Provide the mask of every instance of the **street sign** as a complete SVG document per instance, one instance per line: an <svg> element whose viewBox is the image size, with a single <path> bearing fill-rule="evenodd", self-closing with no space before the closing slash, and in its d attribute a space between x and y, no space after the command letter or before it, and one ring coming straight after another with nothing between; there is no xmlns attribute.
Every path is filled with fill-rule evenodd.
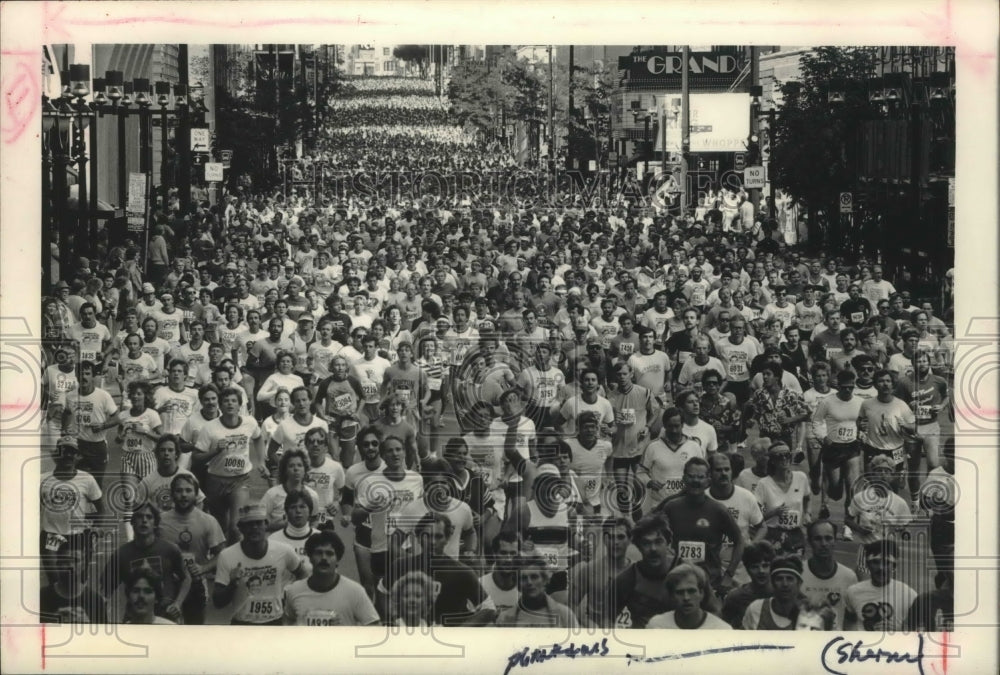
<svg viewBox="0 0 1000 675"><path fill-rule="evenodd" d="M841 192L839 196L840 213L853 213L853 194L850 192Z"/></svg>
<svg viewBox="0 0 1000 675"><path fill-rule="evenodd" d="M224 149L220 151L220 157L224 168L230 168L232 158L233 150Z"/></svg>
<svg viewBox="0 0 1000 675"><path fill-rule="evenodd" d="M145 230L146 222L146 206L148 187L147 174L138 172L130 172L127 188L126 213L128 231L141 233Z"/></svg>
<svg viewBox="0 0 1000 675"><path fill-rule="evenodd" d="M766 181L764 167L760 166L752 166L744 168L744 188L751 189L760 189L765 187Z"/></svg>
<svg viewBox="0 0 1000 675"><path fill-rule="evenodd" d="M612 151L607 153L608 158L609 162L616 163L618 159L618 153L614 151Z"/></svg>
<svg viewBox="0 0 1000 675"><path fill-rule="evenodd" d="M219 182L224 180L224 165L220 162L209 162L205 164L205 180L209 182Z"/></svg>
<svg viewBox="0 0 1000 675"><path fill-rule="evenodd" d="M745 170L746 166L746 153L735 153L734 162L734 170L741 171Z"/></svg>
<svg viewBox="0 0 1000 675"><path fill-rule="evenodd" d="M194 128L190 129L191 135L190 151L194 152L208 152L210 148L210 131L206 128Z"/></svg>

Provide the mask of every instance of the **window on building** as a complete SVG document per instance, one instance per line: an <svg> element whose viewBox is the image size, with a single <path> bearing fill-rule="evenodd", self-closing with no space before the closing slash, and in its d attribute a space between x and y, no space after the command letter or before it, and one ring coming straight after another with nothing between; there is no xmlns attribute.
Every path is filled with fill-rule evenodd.
<svg viewBox="0 0 1000 675"><path fill-rule="evenodd" d="M384 48L383 50L383 54L384 56L388 56L390 53L390 49L388 48Z"/></svg>

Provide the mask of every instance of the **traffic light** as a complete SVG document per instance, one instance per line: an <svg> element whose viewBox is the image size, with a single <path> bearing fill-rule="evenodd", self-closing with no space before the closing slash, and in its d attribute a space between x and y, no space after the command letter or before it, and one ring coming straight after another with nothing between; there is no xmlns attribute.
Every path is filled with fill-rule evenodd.
<svg viewBox="0 0 1000 675"><path fill-rule="evenodd" d="M760 139L758 133L750 133L748 145L748 159L750 165L756 165L760 164Z"/></svg>

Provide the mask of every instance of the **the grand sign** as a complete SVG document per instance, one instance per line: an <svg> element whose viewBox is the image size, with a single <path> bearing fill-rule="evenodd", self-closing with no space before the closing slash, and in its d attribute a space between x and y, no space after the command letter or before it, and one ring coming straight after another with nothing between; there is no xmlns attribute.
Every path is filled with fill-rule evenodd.
<svg viewBox="0 0 1000 675"><path fill-rule="evenodd" d="M627 71L630 80L657 81L665 85L675 80L680 81L684 65L682 53L655 51L619 57L618 64L619 70ZM743 69L745 58L742 54L711 52L691 52L687 64L689 77L695 82L702 80L711 80L720 84L734 81Z"/></svg>

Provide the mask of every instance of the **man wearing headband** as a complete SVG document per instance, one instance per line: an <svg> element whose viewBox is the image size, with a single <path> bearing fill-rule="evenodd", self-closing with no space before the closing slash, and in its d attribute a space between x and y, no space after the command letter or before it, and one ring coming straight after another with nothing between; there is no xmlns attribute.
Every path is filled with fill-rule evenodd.
<svg viewBox="0 0 1000 675"><path fill-rule="evenodd" d="M871 578L853 585L847 591L845 614L845 629L893 633L901 629L905 618L917 596L916 592L906 584L894 578L898 557L898 548L893 540L877 540L866 544L863 549L866 564L871 574Z"/></svg>
<svg viewBox="0 0 1000 675"><path fill-rule="evenodd" d="M797 618L798 606L803 580L801 559L796 556L775 558L771 563L770 574L773 597L757 599L750 604L743 617L743 629L748 630L794 630Z"/></svg>

